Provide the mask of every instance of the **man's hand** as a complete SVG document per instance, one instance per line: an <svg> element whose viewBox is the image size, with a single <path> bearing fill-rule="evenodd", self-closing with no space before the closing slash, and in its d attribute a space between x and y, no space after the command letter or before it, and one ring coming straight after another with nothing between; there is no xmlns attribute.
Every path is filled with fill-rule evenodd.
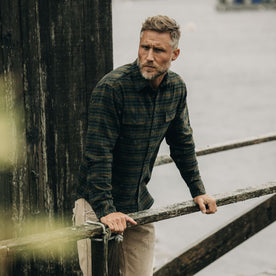
<svg viewBox="0 0 276 276"><path fill-rule="evenodd" d="M202 213L211 214L215 213L217 211L217 207L216 202L214 198L206 194L202 195L200 195L194 198L194 202L198 204L200 209ZM206 207L207 205L207 209Z"/></svg>
<svg viewBox="0 0 276 276"><path fill-rule="evenodd" d="M134 225L138 224L130 217L123 213L119 212L109 213L108 215L101 218L100 221L108 226L112 232L119 233L123 233L127 226L127 222L129 222Z"/></svg>

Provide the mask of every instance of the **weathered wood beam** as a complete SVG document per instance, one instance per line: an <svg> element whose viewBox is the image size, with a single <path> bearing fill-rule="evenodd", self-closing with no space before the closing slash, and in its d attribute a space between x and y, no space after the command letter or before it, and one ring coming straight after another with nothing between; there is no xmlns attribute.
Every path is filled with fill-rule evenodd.
<svg viewBox="0 0 276 276"><path fill-rule="evenodd" d="M207 237L193 245L186 251L166 264L162 266L155 271L154 276L162 276L193 275L231 250L276 220L276 194L260 204L252 208L252 209L231 222L225 225Z"/></svg>
<svg viewBox="0 0 276 276"><path fill-rule="evenodd" d="M0 250L8 249L8 252L16 251L19 252L23 250L44 248L48 246L54 247L57 246L59 247L63 244L72 241L91 237L102 233L102 230L100 226L88 225L75 227L69 227L54 231L40 234L32 235L15 239L0 241ZM138 225L154 222L179 216L199 211L198 206L191 200L188 201L154 209L151 209L130 214L129 215L135 219ZM276 182L268 182L270 183L244 189L240 189L232 192L214 195L214 197L217 201L217 205L221 206L269 194L276 193ZM128 225L129 228L134 226Z"/></svg>
<svg viewBox="0 0 276 276"><path fill-rule="evenodd" d="M217 144L212 146L207 146L203 148L199 149L196 150L196 154L197 156L201 156L213 153L215 153L232 149L234 149L251 145L255 145L261 143L268 142L276 140L276 133L274 132L275 133L271 133L259 136L232 141L221 144ZM173 162L173 161L170 156L166 155L162 156L158 156L154 165L156 166L165 164Z"/></svg>
<svg viewBox="0 0 276 276"><path fill-rule="evenodd" d="M70 221L74 200L73 194L79 175L79 166L83 156L88 119L88 109L91 92L99 80L113 68L112 17L112 0L63 0L59 1L53 0L44 1L36 0L0 0L0 113L5 112L4 116L7 127L6 135L8 139L4 148L9 149L8 153L1 156L0 165L0 240L21 235L30 220L40 223L42 217L48 217L47 225L51 225L56 218L67 226ZM13 262L11 273L3 273L0 259L0 275L75 275L79 269L77 255L65 263L63 256L54 259L51 253L40 262L34 254L32 260L22 258ZM1 147L5 139L0 139ZM19 244L25 243L21 239Z"/></svg>
<svg viewBox="0 0 276 276"><path fill-rule="evenodd" d="M158 221L175 217L188 214L199 211L198 207L192 200L174 204L164 207L137 212L138 213L129 214L139 225ZM218 208L220 206L226 205L265 195L275 193L276 191L276 182L270 182L265 184L253 187L249 187L244 189L239 189L235 191L221 194L213 195L216 200Z"/></svg>
<svg viewBox="0 0 276 276"><path fill-rule="evenodd" d="M2 256L5 252L9 253L14 252L20 253L21 251L37 249L42 249L48 247L54 248L59 247L66 244L66 243L82 239L88 237L92 237L96 235L100 235L102 232L102 227L97 225L84 225L82 226L70 227L64 228L57 230L48 232L35 234L18 238L0 241L0 252L2 252Z"/></svg>

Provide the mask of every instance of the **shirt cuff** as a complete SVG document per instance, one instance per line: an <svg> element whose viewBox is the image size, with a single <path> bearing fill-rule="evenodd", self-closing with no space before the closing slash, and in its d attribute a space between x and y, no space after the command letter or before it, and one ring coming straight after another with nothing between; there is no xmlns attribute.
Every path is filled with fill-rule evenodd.
<svg viewBox="0 0 276 276"><path fill-rule="evenodd" d="M199 181L195 183L194 184L189 186L190 191L192 198L196 198L194 197L201 195L206 194L206 192L203 184L202 181Z"/></svg>
<svg viewBox="0 0 276 276"><path fill-rule="evenodd" d="M106 201L102 201L99 205L99 203L91 202L91 205L95 213L99 220L103 217L111 213L117 212L116 208L113 204L113 201L111 200L104 200Z"/></svg>

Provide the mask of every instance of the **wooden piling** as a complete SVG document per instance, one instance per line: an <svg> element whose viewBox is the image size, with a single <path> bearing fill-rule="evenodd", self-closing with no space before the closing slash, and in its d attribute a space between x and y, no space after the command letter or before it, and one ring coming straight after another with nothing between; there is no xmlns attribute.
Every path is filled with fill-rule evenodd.
<svg viewBox="0 0 276 276"><path fill-rule="evenodd" d="M111 0L58 1L24 0L19 1L9 0L0 0L0 7L0 111L4 110L9 118L9 128L19 145L11 154L9 164L0 164L0 216L10 222L9 231L2 230L3 225L0 226L0 240L21 235L24 224L30 217L34 220L43 216L49 218L48 224L52 225L56 216L66 224L70 225L73 205L73 200L72 194L77 182L80 161L82 157L87 126L87 113L91 91L102 76L111 70L113 66L112 49L112 25ZM13 275L22 275L21 269L17 265ZM56 275L65 273L64 269L56 270ZM25 268L26 272L31 270L32 264Z"/></svg>

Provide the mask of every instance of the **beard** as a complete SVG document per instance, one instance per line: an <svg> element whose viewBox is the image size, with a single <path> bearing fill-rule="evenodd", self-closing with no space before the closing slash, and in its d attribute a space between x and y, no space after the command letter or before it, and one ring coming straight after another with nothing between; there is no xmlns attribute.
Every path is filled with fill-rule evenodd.
<svg viewBox="0 0 276 276"><path fill-rule="evenodd" d="M171 60L169 61L165 64L161 66L154 64L154 62L146 62L142 63L138 56L137 63L137 64L140 70L142 76L147 80L153 80L166 73L169 69L171 64ZM154 72L149 72L145 70L142 69L147 66L153 67L154 70L155 68Z"/></svg>

